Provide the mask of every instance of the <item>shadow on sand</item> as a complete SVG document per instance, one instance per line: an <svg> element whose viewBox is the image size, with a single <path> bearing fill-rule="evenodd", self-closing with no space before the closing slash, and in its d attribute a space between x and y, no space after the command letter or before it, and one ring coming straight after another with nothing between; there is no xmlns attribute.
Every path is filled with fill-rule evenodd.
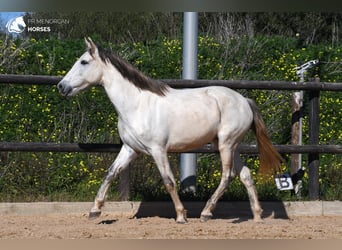
<svg viewBox="0 0 342 250"><path fill-rule="evenodd" d="M237 219L232 222L237 223L245 221L254 218L250 207L249 202L218 202L216 208L213 213L213 219ZM156 216L166 218L175 218L176 214L172 202L142 202L139 207L135 216L137 218L152 217ZM262 218L266 218L271 216L276 219L289 219L285 208L283 202L261 202L261 206L263 210ZM187 218L199 218L201 212L205 205L205 202L183 202L184 206L187 211Z"/></svg>

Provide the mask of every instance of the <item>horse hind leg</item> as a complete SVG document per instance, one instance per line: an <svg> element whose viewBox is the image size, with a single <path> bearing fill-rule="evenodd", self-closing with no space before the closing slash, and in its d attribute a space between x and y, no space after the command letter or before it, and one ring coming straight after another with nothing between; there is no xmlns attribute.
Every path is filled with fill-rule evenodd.
<svg viewBox="0 0 342 250"><path fill-rule="evenodd" d="M214 193L211 197L207 202L205 207L204 208L201 213L201 221L204 222L212 218L212 211L215 209L217 202L222 196L228 186L230 181L234 178L235 174L232 162L233 158L233 152L232 147L231 147L227 145L221 145L220 150L219 148L222 165L222 174L219 186L217 188Z"/></svg>
<svg viewBox="0 0 342 250"><path fill-rule="evenodd" d="M262 221L261 217L262 211L258 198L256 188L253 181L251 173L248 167L244 166L241 159L240 155L237 151L234 155L234 167L239 175L241 181L244 185L246 187L249 198L250 204L252 211L254 219L254 221L258 222Z"/></svg>

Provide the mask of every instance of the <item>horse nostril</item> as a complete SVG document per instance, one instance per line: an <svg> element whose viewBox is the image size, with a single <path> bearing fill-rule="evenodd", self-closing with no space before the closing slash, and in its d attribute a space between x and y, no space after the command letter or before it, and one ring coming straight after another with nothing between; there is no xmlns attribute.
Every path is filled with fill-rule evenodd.
<svg viewBox="0 0 342 250"><path fill-rule="evenodd" d="M62 95L67 96L72 92L72 87L68 86L69 85L62 82L60 82L57 84L57 88Z"/></svg>
<svg viewBox="0 0 342 250"><path fill-rule="evenodd" d="M58 83L57 86L58 89L61 90L63 88L61 83Z"/></svg>
<svg viewBox="0 0 342 250"><path fill-rule="evenodd" d="M57 85L57 88L62 95L65 95L66 93L65 94L66 90L66 89L63 83L61 82L60 81Z"/></svg>

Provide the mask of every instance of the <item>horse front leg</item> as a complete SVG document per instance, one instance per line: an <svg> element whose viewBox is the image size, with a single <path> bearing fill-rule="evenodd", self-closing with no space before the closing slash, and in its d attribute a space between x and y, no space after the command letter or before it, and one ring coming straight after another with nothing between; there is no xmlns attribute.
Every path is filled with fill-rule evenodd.
<svg viewBox="0 0 342 250"><path fill-rule="evenodd" d="M186 223L187 221L186 215L186 211L178 195L176 187L176 182L173 174L170 167L166 152L158 150L157 152L153 152L152 156L156 162L158 168L165 186L172 199L176 212L176 222L182 224Z"/></svg>
<svg viewBox="0 0 342 250"><path fill-rule="evenodd" d="M121 171L127 167L128 167L129 163L136 158L138 154L131 148L125 144L124 144L121 149L117 157L112 165L111 165L105 178L101 185L101 186L96 196L93 207L91 209L89 215L89 219L93 219L99 217L101 213L101 209L104 204L105 200L106 194L111 183L118 175Z"/></svg>

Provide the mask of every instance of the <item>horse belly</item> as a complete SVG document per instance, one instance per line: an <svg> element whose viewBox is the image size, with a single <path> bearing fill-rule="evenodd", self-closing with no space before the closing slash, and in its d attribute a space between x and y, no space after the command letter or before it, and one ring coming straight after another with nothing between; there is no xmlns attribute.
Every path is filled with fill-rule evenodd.
<svg viewBox="0 0 342 250"><path fill-rule="evenodd" d="M204 110L200 110L197 112L192 111L187 114L186 113L177 119L174 119L170 124L170 131L168 139L167 146L168 150L173 152L189 150L197 148L207 143L213 141L217 137L217 133L220 121L219 116L215 110L210 110L207 106Z"/></svg>
<svg viewBox="0 0 342 250"><path fill-rule="evenodd" d="M216 138L216 133L208 133L206 134L194 134L192 137L189 133L188 135L190 136L186 137L182 137L174 138L170 140L167 146L167 151L174 152L182 152L195 149L200 147L212 141Z"/></svg>

